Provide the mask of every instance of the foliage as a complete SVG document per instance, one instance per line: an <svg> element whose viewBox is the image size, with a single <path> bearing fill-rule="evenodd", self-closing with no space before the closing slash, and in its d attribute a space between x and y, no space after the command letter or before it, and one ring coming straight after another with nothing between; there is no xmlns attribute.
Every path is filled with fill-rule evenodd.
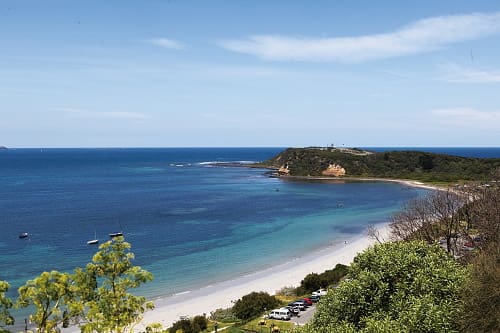
<svg viewBox="0 0 500 333"><path fill-rule="evenodd" d="M27 307L34 304L35 309L35 313L30 315L30 321L36 324L37 332L52 332L56 329L57 325L62 324L67 318L75 313L75 309L72 305L76 289L69 274L56 271L44 272L34 279L29 281L23 286L18 289L19 297L17 303L19 307Z"/></svg>
<svg viewBox="0 0 500 333"><path fill-rule="evenodd" d="M346 275L348 270L348 266L337 264L334 269L327 270L320 274L314 273L309 274L302 280L300 285L296 290L297 295L301 295L313 292L321 288L325 288L332 285L336 284Z"/></svg>
<svg viewBox="0 0 500 333"><path fill-rule="evenodd" d="M464 303L464 313L461 319L462 329L463 332L499 332L500 330L500 265L500 244L493 243L483 250L471 263L472 267L471 278L467 284L462 295Z"/></svg>
<svg viewBox="0 0 500 333"><path fill-rule="evenodd" d="M170 327L170 328L168 332L171 333L175 333L179 331L183 333L199 333L193 329L191 321L188 319L182 319L177 321Z"/></svg>
<svg viewBox="0 0 500 333"><path fill-rule="evenodd" d="M349 280L343 281L335 291L322 298L312 323L303 330L303 332L425 332L449 332L457 329L457 320L461 313L461 307L459 297L461 287L467 278L466 269L458 265L444 250L437 246L430 246L423 242L399 242L376 245L356 257L350 269Z"/></svg>
<svg viewBox="0 0 500 333"><path fill-rule="evenodd" d="M195 316L192 320L186 319L182 319L176 322L169 328L168 333L175 333L181 330L184 333L198 333L207 329L208 325L207 319L203 316Z"/></svg>
<svg viewBox="0 0 500 333"><path fill-rule="evenodd" d="M238 321L238 318L236 318L233 312L232 308L224 309L219 308L212 312L211 313L210 319L214 321L230 323Z"/></svg>
<svg viewBox="0 0 500 333"><path fill-rule="evenodd" d="M440 154L436 154L414 151L405 151L379 152L364 154L360 150L359 153L332 148L289 148L260 165L276 168L286 165L293 176L319 176L331 164L341 165L346 171L346 176L361 177L368 177L412 179L430 182L455 182L461 180L484 180L489 178L493 170L500 168L500 158L483 159L477 158L469 158Z"/></svg>
<svg viewBox="0 0 500 333"><path fill-rule="evenodd" d="M193 318L192 323L193 328L198 332L205 330L208 326L208 322L206 318L203 316L198 315Z"/></svg>
<svg viewBox="0 0 500 333"><path fill-rule="evenodd" d="M393 216L390 226L393 237L399 240L423 240L429 243L434 243L438 238L443 237L446 241L446 248L448 252L455 254L459 253L457 246L457 234L466 232L467 226L460 223L463 217L462 208L466 202L463 196L449 189L445 191L435 191L430 193L425 196L414 199L406 204L403 210Z"/></svg>
<svg viewBox="0 0 500 333"><path fill-rule="evenodd" d="M283 287L279 290L276 292L276 296L288 297L291 296L297 296L297 287L291 286L287 286Z"/></svg>
<svg viewBox="0 0 500 333"><path fill-rule="evenodd" d="M79 270L77 274L80 285L79 294L81 307L85 310L84 314L85 322L81 324L82 332L113 332L120 333L132 328L141 319L141 315L148 309L152 309L154 305L150 302L146 302L145 297L132 295L128 291L154 279L152 274L138 266L131 264L135 256L130 251L131 245L124 241L124 237L116 237L101 245L98 252L93 256L92 263L88 264L85 271Z"/></svg>
<svg viewBox="0 0 500 333"><path fill-rule="evenodd" d="M272 309L279 305L279 300L265 292L253 292L246 295L237 301L233 307L233 312L236 317L242 320L247 320L255 317L262 313L266 309Z"/></svg>
<svg viewBox="0 0 500 333"><path fill-rule="evenodd" d="M13 325L14 323L14 319L11 315L9 311L10 308L12 308L13 304L12 300L4 295L9 290L10 286L8 282L4 281L0 281L0 333L2 330L3 325Z"/></svg>

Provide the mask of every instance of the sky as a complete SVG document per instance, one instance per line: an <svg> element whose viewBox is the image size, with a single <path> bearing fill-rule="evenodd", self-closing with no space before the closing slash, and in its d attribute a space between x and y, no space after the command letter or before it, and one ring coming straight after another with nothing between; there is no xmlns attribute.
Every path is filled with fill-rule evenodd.
<svg viewBox="0 0 500 333"><path fill-rule="evenodd" d="M15 147L260 147L343 146L360 147L381 146L442 147L465 146L500 147L500 2L496 0L347 1L189 0L74 0L0 0L0 146Z"/></svg>

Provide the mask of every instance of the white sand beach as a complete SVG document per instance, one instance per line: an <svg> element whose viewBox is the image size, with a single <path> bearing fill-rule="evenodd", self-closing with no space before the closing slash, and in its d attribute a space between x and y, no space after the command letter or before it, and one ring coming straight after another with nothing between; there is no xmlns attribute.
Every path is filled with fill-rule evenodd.
<svg viewBox="0 0 500 333"><path fill-rule="evenodd" d="M147 325L153 323L161 323L164 327L168 327L182 316L191 317L197 315L207 314L219 308L230 308L233 302L245 295L254 291L264 291L272 294L286 286L298 286L303 278L308 274L313 272L320 273L328 269L332 269L337 263L350 264L356 255L376 242L364 234L355 239L342 241L329 247L296 259L290 262L259 272L190 292L163 298L155 300L155 309L146 313L141 323L137 326L135 330L144 330ZM389 231L388 225L377 226L382 238L387 238Z"/></svg>

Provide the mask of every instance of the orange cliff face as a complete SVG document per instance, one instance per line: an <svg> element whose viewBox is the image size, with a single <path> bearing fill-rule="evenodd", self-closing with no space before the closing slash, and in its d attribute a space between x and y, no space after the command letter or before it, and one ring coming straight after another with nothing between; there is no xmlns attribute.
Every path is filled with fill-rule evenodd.
<svg viewBox="0 0 500 333"><path fill-rule="evenodd" d="M288 168L288 165L284 165L282 166L278 169L278 173L282 175L289 175L290 171Z"/></svg>
<svg viewBox="0 0 500 333"><path fill-rule="evenodd" d="M343 176L346 174L346 170L341 166L336 164L330 164L326 170L322 171L322 175L327 176L333 176L337 177L339 176Z"/></svg>

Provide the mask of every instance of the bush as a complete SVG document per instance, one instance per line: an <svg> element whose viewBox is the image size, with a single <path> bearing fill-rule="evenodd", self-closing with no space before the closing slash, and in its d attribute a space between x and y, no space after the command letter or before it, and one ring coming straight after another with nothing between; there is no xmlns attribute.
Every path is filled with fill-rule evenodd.
<svg viewBox="0 0 500 333"><path fill-rule="evenodd" d="M175 333L180 330L182 330L183 333L197 333L199 332L195 332L189 319L181 319L173 324L171 328L170 326L169 333Z"/></svg>
<svg viewBox="0 0 500 333"><path fill-rule="evenodd" d="M168 333L175 333L180 330L184 333L199 333L207 328L207 319L203 316L195 316L192 320L186 319L182 319L176 322L169 328Z"/></svg>
<svg viewBox="0 0 500 333"><path fill-rule="evenodd" d="M313 292L321 288L325 288L332 285L336 284L347 274L348 270L348 266L337 264L334 269L328 270L320 274L314 273L309 274L301 281L301 285L296 290L297 295L301 295Z"/></svg>
<svg viewBox="0 0 500 333"><path fill-rule="evenodd" d="M198 332L202 331L206 329L208 325L207 319L203 316L202 316L198 315L200 316L195 316L192 321L192 325L196 332Z"/></svg>
<svg viewBox="0 0 500 333"><path fill-rule="evenodd" d="M214 321L221 322L234 322L238 321L238 318L236 318L233 312L232 308L224 309L219 308L213 312L211 312L211 314L210 319Z"/></svg>
<svg viewBox="0 0 500 333"><path fill-rule="evenodd" d="M265 292L252 292L238 300L233 307L233 312L236 317L242 320L247 320L255 317L262 313L266 309L271 309L276 307L280 304L279 300Z"/></svg>
<svg viewBox="0 0 500 333"><path fill-rule="evenodd" d="M344 326L353 332L413 332L417 333L444 332L453 332L458 330L458 318L462 315L460 295L461 289L468 276L466 269L458 264L439 246L431 246L421 242L399 242L379 244L367 250L355 258L349 272L350 281L345 281L333 292L324 297L319 304L313 322L302 332L334 332L331 327Z"/></svg>

